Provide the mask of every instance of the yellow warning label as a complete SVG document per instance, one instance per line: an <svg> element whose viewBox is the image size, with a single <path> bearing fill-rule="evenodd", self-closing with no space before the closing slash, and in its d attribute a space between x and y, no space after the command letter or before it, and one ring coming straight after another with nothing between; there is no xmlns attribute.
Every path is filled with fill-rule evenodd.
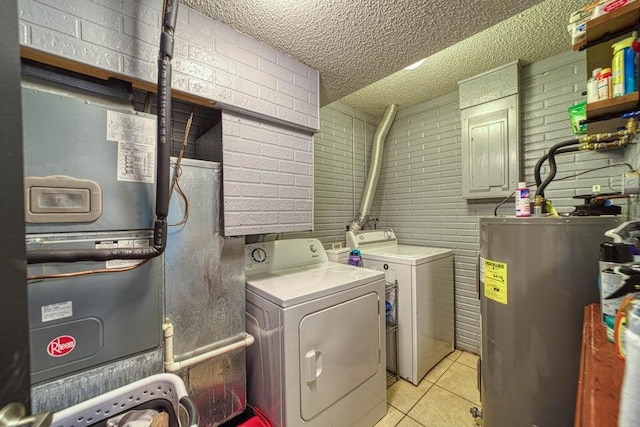
<svg viewBox="0 0 640 427"><path fill-rule="evenodd" d="M486 259L484 261L484 293L487 298L506 305L508 303L507 294L507 264Z"/></svg>

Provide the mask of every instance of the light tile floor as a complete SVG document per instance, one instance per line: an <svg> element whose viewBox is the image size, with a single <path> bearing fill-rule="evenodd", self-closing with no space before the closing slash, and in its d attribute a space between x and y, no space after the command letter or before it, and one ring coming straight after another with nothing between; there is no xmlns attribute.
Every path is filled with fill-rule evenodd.
<svg viewBox="0 0 640 427"><path fill-rule="evenodd" d="M375 427L419 427L423 426L432 427L474 427L476 424L469 411L471 407L476 406L480 409L480 398L477 386L477 376L476 365L478 356L473 354L456 350L431 370L417 387L404 380L398 381L387 390L388 411L385 417L377 423Z"/></svg>

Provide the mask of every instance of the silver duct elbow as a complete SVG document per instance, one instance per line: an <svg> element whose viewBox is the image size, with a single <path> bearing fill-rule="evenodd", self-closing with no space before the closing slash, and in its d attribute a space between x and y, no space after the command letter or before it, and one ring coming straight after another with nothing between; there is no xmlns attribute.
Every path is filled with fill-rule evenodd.
<svg viewBox="0 0 640 427"><path fill-rule="evenodd" d="M377 186L382 164L382 159L385 139L394 120L399 106L391 103L387 108L378 126L373 139L372 150L369 171L358 214L352 221L349 227L351 231L359 231L365 226L369 219L371 207Z"/></svg>

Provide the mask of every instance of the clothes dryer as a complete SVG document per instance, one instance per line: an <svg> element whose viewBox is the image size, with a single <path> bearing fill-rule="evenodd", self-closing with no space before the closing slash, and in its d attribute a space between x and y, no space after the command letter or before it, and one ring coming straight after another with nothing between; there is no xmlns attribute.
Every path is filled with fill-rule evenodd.
<svg viewBox="0 0 640 427"><path fill-rule="evenodd" d="M248 402L264 411L275 426L372 426L386 414L385 302L384 275L373 270L329 262L322 244L316 239L292 239L245 245L247 292L247 331L257 339L247 352L248 380Z"/></svg>

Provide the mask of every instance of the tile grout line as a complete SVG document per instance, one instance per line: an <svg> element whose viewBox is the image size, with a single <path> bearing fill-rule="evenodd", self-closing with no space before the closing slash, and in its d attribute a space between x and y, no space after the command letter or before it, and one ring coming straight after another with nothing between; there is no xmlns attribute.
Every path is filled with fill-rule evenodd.
<svg viewBox="0 0 640 427"><path fill-rule="evenodd" d="M428 392L435 384L435 382L433 383L429 382L431 385L425 390L424 394L421 395L419 399L417 399L415 403L408 409L407 414L408 415L411 410L425 397Z"/></svg>
<svg viewBox="0 0 640 427"><path fill-rule="evenodd" d="M426 394L435 384L436 383L430 383L432 382L428 381L431 385L425 391L407 411L406 413L404 412L400 409L387 402L387 404L393 407L399 411L401 413L405 415L409 415L408 414L413 408ZM423 379L422 381L427 381Z"/></svg>
<svg viewBox="0 0 640 427"><path fill-rule="evenodd" d="M461 350L461 354L455 359L457 360L452 360L446 357L439 362L440 364L444 359L448 360L452 362L434 382L430 382L424 378L420 381L426 381L430 383L430 386L425 391L407 411L406 413L400 409L388 402L386 403L395 409L404 416L394 425L396 426L406 417L410 418L421 425L424 426L424 425L409 415L409 413L426 395L437 383L455 363L457 363L470 369L475 369L457 361L465 352ZM477 406L476 403L470 401L464 397L457 394L441 386L438 386L439 388L456 396L460 398L473 405Z"/></svg>
<svg viewBox="0 0 640 427"><path fill-rule="evenodd" d="M445 388L441 386L438 386L438 388L456 396L464 400L473 405L478 406L480 406L479 405L460 395ZM436 385L435 383L434 386Z"/></svg>
<svg viewBox="0 0 640 427"><path fill-rule="evenodd" d="M423 399L431 388L436 385L437 381L439 381L445 374L455 362L452 362L438 378L432 383L429 380L428 382L431 384L430 386L425 392L408 410L406 415L408 416L409 412ZM428 381L424 379L424 378L420 381ZM439 362L438 363L442 363L442 360Z"/></svg>
<svg viewBox="0 0 640 427"><path fill-rule="evenodd" d="M407 414L406 414L392 427L395 427L399 425L405 418L409 418L420 425L421 426L426 427L425 425L411 417Z"/></svg>
<svg viewBox="0 0 640 427"><path fill-rule="evenodd" d="M455 392L437 384L437 380L433 385L437 385L440 389L444 390L458 397L459 397L475 406L481 406L481 402L480 404L475 403L471 401L465 397ZM442 378L447 371L456 363L459 363L457 362L453 362L447 370L438 378L438 381ZM475 370L476 372L478 371L462 363L458 364L467 368ZM429 391L431 388L430 386ZM477 383L476 386L477 388Z"/></svg>
<svg viewBox="0 0 640 427"><path fill-rule="evenodd" d="M454 349L454 351L450 353L450 354L446 356L446 358L453 361L454 362L456 362L461 356L465 351L457 349ZM456 350L459 350L460 352L456 358L455 359L451 359L448 357L455 353Z"/></svg>

